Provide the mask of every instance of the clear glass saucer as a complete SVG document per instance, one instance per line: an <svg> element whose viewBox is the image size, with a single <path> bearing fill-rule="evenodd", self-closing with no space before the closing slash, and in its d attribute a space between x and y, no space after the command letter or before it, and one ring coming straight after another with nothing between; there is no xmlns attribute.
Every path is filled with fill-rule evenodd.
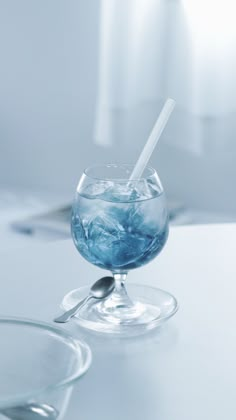
<svg viewBox="0 0 236 420"><path fill-rule="evenodd" d="M131 318L129 310L127 317L123 316L122 322L118 315L116 318L112 305L112 300L111 296L103 300L91 299L86 305L82 307L77 315L73 319L81 326L94 331L105 333L112 333L123 336L137 335L142 334L159 326L166 321L176 313L178 309L178 303L175 297L170 293L160 289L148 286L132 284L127 284L127 291L134 305L134 311ZM90 286L83 286L83 287L73 290L66 295L63 300L61 306L65 310L69 310L88 295L90 290ZM137 316L134 315L136 311Z"/></svg>

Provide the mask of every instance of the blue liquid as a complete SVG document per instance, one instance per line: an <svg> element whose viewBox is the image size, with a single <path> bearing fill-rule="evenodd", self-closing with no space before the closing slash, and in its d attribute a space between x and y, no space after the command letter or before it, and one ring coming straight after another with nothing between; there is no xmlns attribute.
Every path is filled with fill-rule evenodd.
<svg viewBox="0 0 236 420"><path fill-rule="evenodd" d="M136 268L145 264L152 260L162 249L168 237L168 217L166 209L164 194L153 191L152 196L143 197L133 200L132 196L126 197L104 194L95 197L84 194L77 193L72 212L72 221L71 226L72 236L77 249L84 258L90 262L102 268L117 272L125 271Z"/></svg>

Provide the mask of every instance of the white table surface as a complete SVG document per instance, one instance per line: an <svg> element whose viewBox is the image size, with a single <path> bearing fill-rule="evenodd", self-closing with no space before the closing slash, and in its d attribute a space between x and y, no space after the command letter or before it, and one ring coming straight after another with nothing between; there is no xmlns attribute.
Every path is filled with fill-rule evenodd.
<svg viewBox="0 0 236 420"><path fill-rule="evenodd" d="M172 227L167 245L159 257L148 265L140 269L130 272L128 281L153 285L170 291L178 298L180 305L179 312L161 328L142 337L126 339L113 338L89 333L77 326L74 322L65 327L77 336L86 339L93 351L93 363L89 371L76 385L65 420L134 420L213 420L234 419L236 411L236 272L236 224ZM22 316L47 321L51 321L58 309L58 304L66 292L85 283L91 283L105 273L83 260L74 248L71 240L42 245L26 246L20 250L0 252L0 314Z"/></svg>

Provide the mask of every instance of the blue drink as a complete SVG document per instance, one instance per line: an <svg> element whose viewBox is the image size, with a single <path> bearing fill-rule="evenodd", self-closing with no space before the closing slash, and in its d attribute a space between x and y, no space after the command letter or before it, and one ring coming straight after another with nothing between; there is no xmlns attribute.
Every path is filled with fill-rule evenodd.
<svg viewBox="0 0 236 420"><path fill-rule="evenodd" d="M168 217L166 208L164 192L147 180L143 180L137 187L127 185L127 183L107 181L90 184L81 189L77 192L73 207L71 228L74 242L81 255L90 262L102 268L121 273L141 266L152 260L162 249L168 237Z"/></svg>
<svg viewBox="0 0 236 420"><path fill-rule="evenodd" d="M128 271L146 264L158 255L164 246L168 236L168 216L164 191L160 180L155 170L147 166L139 179L133 179L134 166L126 164L111 164L93 165L84 171L79 181L72 209L71 230L74 243L80 254L89 262L101 268L112 271L114 282L114 291L103 299L90 299L81 307L76 316L78 324L92 330L129 336L148 331L166 320L177 311L177 301L173 296L166 292L147 285L149 279L145 279L146 285L129 284L127 294L126 283ZM70 309L90 293L90 287L86 286L68 293L63 302L65 308Z"/></svg>

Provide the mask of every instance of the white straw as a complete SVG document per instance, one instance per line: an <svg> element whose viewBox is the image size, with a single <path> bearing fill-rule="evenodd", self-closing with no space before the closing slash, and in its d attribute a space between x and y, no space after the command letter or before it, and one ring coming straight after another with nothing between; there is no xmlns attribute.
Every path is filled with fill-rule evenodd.
<svg viewBox="0 0 236 420"><path fill-rule="evenodd" d="M172 98L168 98L165 103L161 112L153 128L145 145L135 166L129 179L129 180L140 179L145 168L152 154L161 135L175 106L175 102Z"/></svg>

